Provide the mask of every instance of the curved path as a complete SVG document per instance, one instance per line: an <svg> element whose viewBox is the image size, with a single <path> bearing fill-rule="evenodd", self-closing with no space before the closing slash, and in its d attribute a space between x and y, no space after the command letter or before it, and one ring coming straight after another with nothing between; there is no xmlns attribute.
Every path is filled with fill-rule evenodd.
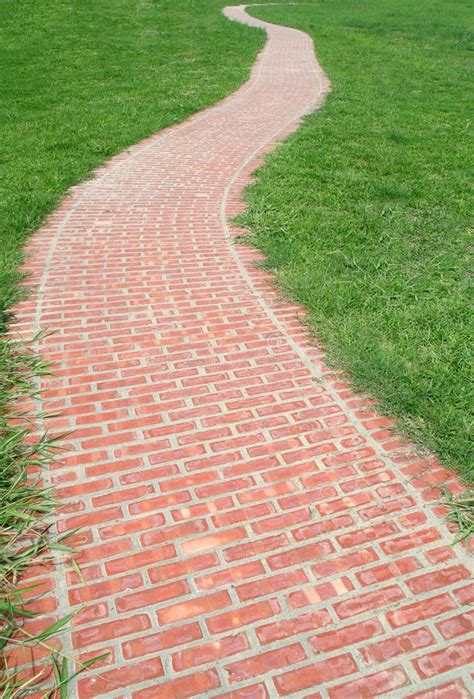
<svg viewBox="0 0 474 699"><path fill-rule="evenodd" d="M42 341L42 352L56 363L56 377L45 380L43 409L61 412L54 427L74 430L63 458L52 467L51 478L65 504L56 523L61 533L78 527L80 577L70 565L59 562L46 581L52 591L42 601L48 617L85 605L74 620L69 649L85 658L109 650L99 674L82 675L72 696L164 699L168 697L323 697L332 699L377 696L455 699L468 696L469 616L466 560L430 503L437 494L424 486L445 481L449 475L432 461L422 462L387 427L368 400L357 396L324 366L322 350L309 343L298 319L302 310L278 297L266 273L254 267L258 253L232 242L227 220L240 209L239 195L262 154L297 126L300 117L320 105L329 86L306 34L249 18L242 6L225 9L229 18L265 28L269 38L247 84L220 104L149 139L108 163L92 180L75 187L31 243L29 267L38 288L18 310L24 332L48 326L58 331Z"/></svg>

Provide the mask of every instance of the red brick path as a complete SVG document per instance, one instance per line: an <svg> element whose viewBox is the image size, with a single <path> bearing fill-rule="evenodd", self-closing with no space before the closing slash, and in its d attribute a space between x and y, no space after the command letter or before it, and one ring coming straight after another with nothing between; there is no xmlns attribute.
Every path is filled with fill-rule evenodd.
<svg viewBox="0 0 474 699"><path fill-rule="evenodd" d="M48 618L85 605L74 620L69 649L83 657L111 651L98 673L81 676L71 696L144 698L227 697L251 699L283 696L340 699L377 696L458 699L470 696L467 663L472 652L468 573L464 551L450 546L451 537L431 503L438 493L425 485L444 483L450 475L431 460L421 462L393 432L367 399L354 396L347 385L325 367L323 350L310 344L298 319L302 309L279 298L266 274L254 268L257 252L233 244L226 220L240 209L239 195L259 157L298 125L299 118L321 104L328 82L314 58L312 42L301 32L248 19L242 8L227 8L228 17L267 28L269 39L248 83L219 105L149 139L108 163L93 180L74 188L32 242L29 268L38 287L19 309L22 332L45 326L57 331L42 342L42 354L56 362L56 377L45 380L43 409L61 412L54 429L73 429L64 458L52 467L52 480L65 504L56 523L60 533L81 527L76 539L83 580L68 563L58 565L46 581L52 592L41 602Z"/></svg>

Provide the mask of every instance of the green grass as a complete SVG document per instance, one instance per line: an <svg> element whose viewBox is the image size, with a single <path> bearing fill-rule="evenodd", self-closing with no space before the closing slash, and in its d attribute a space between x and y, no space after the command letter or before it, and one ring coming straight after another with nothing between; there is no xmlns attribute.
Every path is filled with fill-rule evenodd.
<svg viewBox="0 0 474 699"><path fill-rule="evenodd" d="M268 255L268 267L275 269L281 287L310 310L310 325L328 348L332 361L349 372L355 384L378 396L385 411L398 418L403 428L420 443L436 451L446 464L456 467L468 482L473 480L471 405L469 275L469 222L472 218L469 165L472 128L469 90L472 7L467 0L357 0L327 0L299 6L252 8L254 16L305 30L314 38L318 56L334 87L323 108L306 119L300 130L268 157L247 197L250 207L242 218L251 231L251 240Z"/></svg>

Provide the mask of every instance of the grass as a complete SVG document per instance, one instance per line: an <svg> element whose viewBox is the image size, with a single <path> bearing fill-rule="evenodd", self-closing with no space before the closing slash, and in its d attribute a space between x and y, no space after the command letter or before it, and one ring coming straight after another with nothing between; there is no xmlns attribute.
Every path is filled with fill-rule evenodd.
<svg viewBox="0 0 474 699"><path fill-rule="evenodd" d="M322 110L308 117L301 128L269 157L247 195L249 208L241 220L249 227L252 242L263 250L283 289L308 308L311 328L323 340L334 363L348 371L355 384L379 397L383 410L397 418L405 431L421 444L434 451L469 482L474 480L472 445L470 350L471 339L469 297L469 225L472 215L469 166L471 118L469 83L472 14L469 0L357 0L323 0L317 3L250 9L256 17L302 29L314 38L319 59L334 87Z"/></svg>

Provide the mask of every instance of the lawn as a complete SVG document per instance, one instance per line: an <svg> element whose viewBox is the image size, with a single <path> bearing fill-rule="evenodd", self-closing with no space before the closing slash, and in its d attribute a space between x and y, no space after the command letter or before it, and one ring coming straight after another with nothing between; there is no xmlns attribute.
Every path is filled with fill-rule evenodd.
<svg viewBox="0 0 474 699"><path fill-rule="evenodd" d="M357 0L327 0L299 6L252 8L252 15L301 29L313 36L318 56L334 87L323 109L306 119L303 126L268 158L248 196L249 208L243 218L254 243L268 255L268 267L275 269L280 286L309 309L311 329L325 342L333 362L347 370L357 386L368 389L416 440L437 452L445 463L458 469L468 481L473 482L470 357L472 336L469 302L469 225L473 218L469 168L472 127L472 96L469 92L472 7L467 0Z"/></svg>

